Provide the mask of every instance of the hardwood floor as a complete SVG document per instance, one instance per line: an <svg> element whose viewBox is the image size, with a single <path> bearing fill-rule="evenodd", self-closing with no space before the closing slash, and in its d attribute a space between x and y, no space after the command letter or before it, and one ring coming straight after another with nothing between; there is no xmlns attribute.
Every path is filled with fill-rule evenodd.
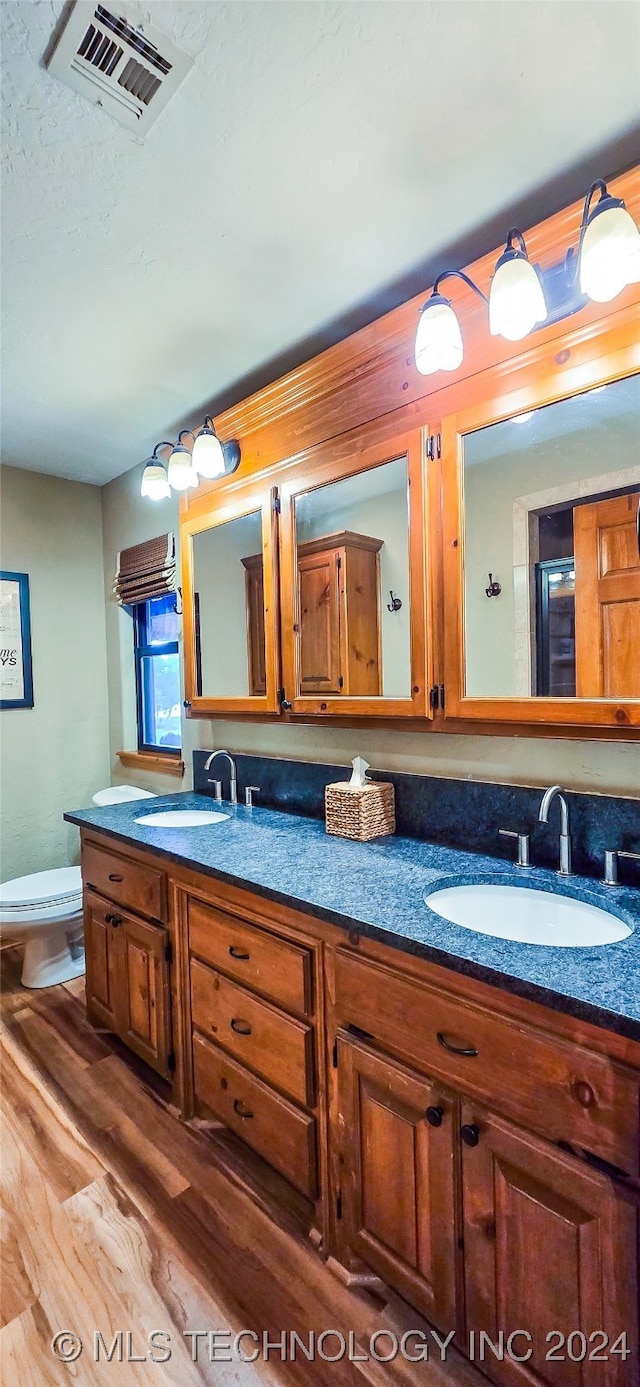
<svg viewBox="0 0 640 1387"><path fill-rule="evenodd" d="M16 1387L80 1387L213 1384L217 1387L275 1387L280 1384L316 1387L413 1387L480 1387L487 1382L449 1347L444 1365L431 1339L429 1361L378 1363L368 1352L371 1336L384 1328L399 1337L408 1329L429 1329L400 1299L346 1289L328 1270L308 1240L309 1209L304 1200L222 1128L209 1124L184 1125L168 1103L168 1087L111 1037L95 1035L84 1018L82 980L47 990L29 992L20 986L20 953L2 951L2 1294L0 1343L4 1381ZM295 1361L289 1361L293 1331L308 1345L310 1332L339 1331L361 1361L308 1360L298 1346ZM243 1328L277 1341L286 1332L287 1361L275 1350L251 1363L232 1356L233 1337ZM59 1362L50 1344L59 1331L72 1331L82 1339L83 1351L75 1361ZM188 1331L217 1331L216 1360L210 1362L209 1339L189 1337ZM338 1338L322 1340L325 1356L338 1353ZM245 1358L257 1349L254 1339L241 1342ZM388 1352L390 1339L379 1339L378 1353Z"/></svg>

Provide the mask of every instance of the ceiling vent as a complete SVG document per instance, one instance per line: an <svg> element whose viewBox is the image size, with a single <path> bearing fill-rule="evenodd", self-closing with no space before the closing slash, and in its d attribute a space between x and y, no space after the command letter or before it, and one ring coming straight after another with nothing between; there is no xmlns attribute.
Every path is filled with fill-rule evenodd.
<svg viewBox="0 0 640 1387"><path fill-rule="evenodd" d="M182 52L159 30L134 21L119 10L115 12L103 6L77 0L48 64L49 71L67 85L104 109L127 128L142 137L165 106L192 66L193 59Z"/></svg>

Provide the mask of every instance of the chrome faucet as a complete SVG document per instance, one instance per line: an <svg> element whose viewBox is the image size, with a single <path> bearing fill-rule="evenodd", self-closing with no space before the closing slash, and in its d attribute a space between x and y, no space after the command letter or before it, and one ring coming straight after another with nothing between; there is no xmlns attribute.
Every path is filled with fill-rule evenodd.
<svg viewBox="0 0 640 1387"><path fill-rule="evenodd" d="M237 804L237 776L235 763L229 752L223 749L211 752L206 761L203 769L208 772L214 760L220 756L226 757L229 764L230 774L230 786L229 799L232 804ZM207 783L215 785L216 800L222 800L222 782L209 778Z"/></svg>
<svg viewBox="0 0 640 1387"><path fill-rule="evenodd" d="M558 797L560 807L561 823L560 840L560 857L559 874L567 876L572 874L572 858L569 822L569 811L566 799L559 785L554 785L544 792L539 811L539 822L547 823L549 809L554 799Z"/></svg>

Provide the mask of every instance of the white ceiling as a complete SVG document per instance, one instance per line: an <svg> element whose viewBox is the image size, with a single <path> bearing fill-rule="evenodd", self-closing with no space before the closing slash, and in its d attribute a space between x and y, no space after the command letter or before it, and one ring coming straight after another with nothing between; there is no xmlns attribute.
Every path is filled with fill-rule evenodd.
<svg viewBox="0 0 640 1387"><path fill-rule="evenodd" d="M495 217L510 223L512 214L545 215L579 193L593 175L611 173L633 158L632 133L639 111L640 9L624 0L448 0L326 3L165 0L127 5L127 12L159 26L196 59L193 70L141 145L105 113L50 77L41 62L64 6L62 0L2 0L3 36L3 461L100 484L134 465L182 422L202 417L205 404L243 398L249 382L267 379L427 284L449 249L472 246L477 255L496 245Z"/></svg>

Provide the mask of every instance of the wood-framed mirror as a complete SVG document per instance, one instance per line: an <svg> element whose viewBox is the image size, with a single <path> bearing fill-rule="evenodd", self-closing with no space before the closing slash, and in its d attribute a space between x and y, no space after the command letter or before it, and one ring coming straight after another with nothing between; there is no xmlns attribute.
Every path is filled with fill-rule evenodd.
<svg viewBox="0 0 640 1387"><path fill-rule="evenodd" d="M294 714L335 715L351 717L424 717L427 713L428 666L427 635L427 554L422 429L415 429L379 445L362 448L349 457L324 449L324 456L286 476L281 486L280 560L283 681L286 700Z"/></svg>
<svg viewBox="0 0 640 1387"><path fill-rule="evenodd" d="M568 348L529 364L526 406L522 407L522 394L500 396L493 377L476 403L442 420L444 623L445 680L447 716L487 722L530 723L629 730L640 726L640 353L627 328L612 324L602 332L600 350L588 361L575 360Z"/></svg>
<svg viewBox="0 0 640 1387"><path fill-rule="evenodd" d="M276 487L247 484L220 495L205 511L183 517L181 528L181 558L184 616L185 700L188 714L262 714L278 712L279 667Z"/></svg>

